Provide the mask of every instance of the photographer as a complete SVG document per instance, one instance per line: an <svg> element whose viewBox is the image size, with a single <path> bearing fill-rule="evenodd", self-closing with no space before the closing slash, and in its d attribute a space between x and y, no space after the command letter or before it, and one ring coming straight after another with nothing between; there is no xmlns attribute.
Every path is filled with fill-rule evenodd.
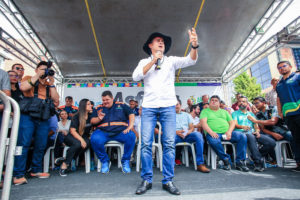
<svg viewBox="0 0 300 200"><path fill-rule="evenodd" d="M25 177L26 168L27 154L33 137L34 139L34 145L33 156L31 166L32 171L29 176L40 178L49 178L49 173L43 173L42 163L44 152L47 145L48 131L48 120L54 111L50 109L55 106L52 104L58 105L59 101L59 96L54 85L54 71L50 69L52 63L50 62L41 61L35 69L36 75L24 77L19 88L23 93L25 98L20 103L21 115L17 146L22 146L22 155L15 156L14 175L13 183L17 185L28 183ZM46 118L44 114L48 112L48 116ZM48 107L50 103L52 107ZM28 105L24 104L28 102Z"/></svg>

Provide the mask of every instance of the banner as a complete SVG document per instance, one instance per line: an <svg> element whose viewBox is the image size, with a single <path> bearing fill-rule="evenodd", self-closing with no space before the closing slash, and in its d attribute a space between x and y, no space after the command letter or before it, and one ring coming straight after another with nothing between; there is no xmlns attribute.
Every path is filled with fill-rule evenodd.
<svg viewBox="0 0 300 200"><path fill-rule="evenodd" d="M143 99L144 91L143 84L139 83L117 83L107 84L101 83L91 84L87 83L83 84L78 84L66 85L64 88L64 95L60 103L62 105L66 104L64 100L66 96L72 96L74 100L74 105L78 107L80 99L87 98L94 102L96 106L102 103L101 95L103 91L109 90L111 91L116 101L124 102L129 104L129 100L133 99L138 101L140 106ZM202 95L207 94L210 96L215 95L219 95L223 100L223 94L222 87L220 83L175 83L175 88L177 97L181 100L182 104L182 108L188 107L186 103L188 98L190 98L194 104L200 103Z"/></svg>

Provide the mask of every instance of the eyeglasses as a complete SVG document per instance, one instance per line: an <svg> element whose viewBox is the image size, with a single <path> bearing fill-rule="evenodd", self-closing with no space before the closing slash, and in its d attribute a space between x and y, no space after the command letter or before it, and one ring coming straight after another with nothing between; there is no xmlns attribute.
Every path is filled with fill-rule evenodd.
<svg viewBox="0 0 300 200"><path fill-rule="evenodd" d="M24 68L16 67L16 70L23 71L24 71Z"/></svg>
<svg viewBox="0 0 300 200"><path fill-rule="evenodd" d="M9 75L9 77L13 77L18 78L20 76L16 75Z"/></svg>
<svg viewBox="0 0 300 200"><path fill-rule="evenodd" d="M260 102L253 102L254 105L256 105L260 104Z"/></svg>
<svg viewBox="0 0 300 200"><path fill-rule="evenodd" d="M278 67L276 68L279 70L283 68L287 67L289 66L285 64L285 65Z"/></svg>

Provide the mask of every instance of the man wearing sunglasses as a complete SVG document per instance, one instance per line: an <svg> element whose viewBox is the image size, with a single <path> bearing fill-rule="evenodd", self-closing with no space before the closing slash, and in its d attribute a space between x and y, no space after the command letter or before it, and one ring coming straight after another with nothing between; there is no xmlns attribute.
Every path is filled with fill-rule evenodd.
<svg viewBox="0 0 300 200"><path fill-rule="evenodd" d="M280 116L285 118L286 123L288 127L292 133L294 139L295 149L295 159L298 166L292 171L300 172L300 157L296 155L300 155L300 74L298 73L292 72L292 67L289 61L281 61L277 64L277 68L282 77L278 83L276 87L276 91L278 95L277 102L279 113Z"/></svg>
<svg viewBox="0 0 300 200"><path fill-rule="evenodd" d="M13 65L12 66L12 70L16 72L18 76L18 80L20 83L22 79L24 74L24 68L21 64L17 63Z"/></svg>

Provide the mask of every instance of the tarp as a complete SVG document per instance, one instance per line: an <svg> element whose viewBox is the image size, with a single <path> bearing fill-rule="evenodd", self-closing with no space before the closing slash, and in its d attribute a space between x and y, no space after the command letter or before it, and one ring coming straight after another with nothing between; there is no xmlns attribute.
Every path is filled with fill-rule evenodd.
<svg viewBox="0 0 300 200"><path fill-rule="evenodd" d="M147 56L143 51L142 47L150 33L158 31L171 36L173 41L169 55L183 56L188 43L188 29L194 26L201 6L202 0L123 0L37 0L12 0L50 51L65 77L98 77L103 75L100 61L90 22L87 8L85 2L89 4L89 9L103 62L108 76L130 77L139 60ZM227 63L261 18L275 0L206 0L196 28L199 36L199 59L196 65L185 69L181 72L181 76L210 77L220 77Z"/></svg>

